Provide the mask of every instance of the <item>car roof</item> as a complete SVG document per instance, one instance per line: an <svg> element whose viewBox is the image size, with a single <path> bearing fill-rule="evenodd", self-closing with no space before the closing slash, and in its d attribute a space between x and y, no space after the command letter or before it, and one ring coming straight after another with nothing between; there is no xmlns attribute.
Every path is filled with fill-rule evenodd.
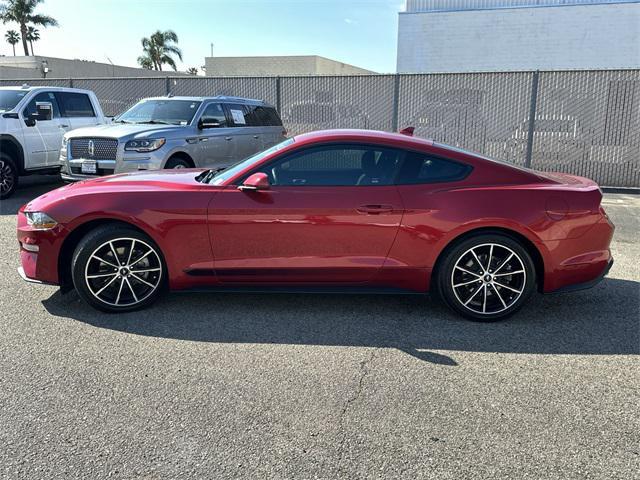
<svg viewBox="0 0 640 480"><path fill-rule="evenodd" d="M143 100L165 100L169 99L172 100L195 101L210 101L214 100L219 101L231 102L243 104L248 104L265 105L272 106L267 102L260 99L255 99L240 97L221 95L215 96L170 96L148 97Z"/></svg>
<svg viewBox="0 0 640 480"><path fill-rule="evenodd" d="M433 140L415 137L398 133L393 133L381 131L356 129L333 129L329 130L321 130L302 134L295 137L296 143L332 142L333 141L350 141L382 143L394 146L400 146L421 149L432 147L434 143Z"/></svg>
<svg viewBox="0 0 640 480"><path fill-rule="evenodd" d="M26 92L44 90L51 91L64 92L87 93L92 93L92 91L83 89L65 87L51 86L31 86L27 84L22 84L24 85L6 86L0 87L0 90L11 90L28 91Z"/></svg>

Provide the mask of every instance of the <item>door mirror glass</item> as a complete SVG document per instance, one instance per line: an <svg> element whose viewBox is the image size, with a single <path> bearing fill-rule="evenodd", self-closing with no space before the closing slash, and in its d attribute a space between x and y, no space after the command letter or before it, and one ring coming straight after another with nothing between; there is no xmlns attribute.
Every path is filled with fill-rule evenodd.
<svg viewBox="0 0 640 480"><path fill-rule="evenodd" d="M239 190L244 191L249 191L268 190L270 187L270 183L267 175L263 172L259 172L251 175L238 187Z"/></svg>
<svg viewBox="0 0 640 480"><path fill-rule="evenodd" d="M211 118L201 118L198 123L198 127L199 129L220 128L222 125L219 120Z"/></svg>
<svg viewBox="0 0 640 480"><path fill-rule="evenodd" d="M34 119L40 121L47 121L52 120L53 116L53 106L51 102L36 102L36 111L34 115Z"/></svg>

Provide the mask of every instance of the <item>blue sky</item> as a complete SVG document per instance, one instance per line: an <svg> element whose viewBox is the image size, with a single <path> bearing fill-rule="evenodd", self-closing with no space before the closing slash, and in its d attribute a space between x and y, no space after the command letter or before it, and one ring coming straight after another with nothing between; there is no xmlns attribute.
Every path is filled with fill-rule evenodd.
<svg viewBox="0 0 640 480"><path fill-rule="evenodd" d="M214 42L214 56L293 55L317 54L379 72L395 72L398 12L404 9L404 0L46 0L37 10L55 17L60 24L59 28L41 29L41 39L35 46L35 53L50 56L85 59L106 62L108 57L116 64L135 66L137 57L141 54L140 39L158 29L172 29L178 34L184 55L184 64L178 66L179 70L204 65L204 57L210 55L210 44ZM3 41L0 45L0 54L11 55L11 47ZM2 36L11 25L0 26Z"/></svg>

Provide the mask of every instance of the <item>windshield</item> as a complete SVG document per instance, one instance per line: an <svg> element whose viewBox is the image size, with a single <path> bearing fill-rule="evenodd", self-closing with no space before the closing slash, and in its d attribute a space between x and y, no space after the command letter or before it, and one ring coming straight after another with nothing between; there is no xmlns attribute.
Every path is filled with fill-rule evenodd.
<svg viewBox="0 0 640 480"><path fill-rule="evenodd" d="M231 178L241 171L253 164L257 163L266 157L294 143L294 139L290 138L250 157L224 170L217 173L216 175L209 179L208 183L215 185L219 185L228 179Z"/></svg>
<svg viewBox="0 0 640 480"><path fill-rule="evenodd" d="M140 102L132 107L117 118L115 122L141 124L141 123L154 124L185 125L190 124L201 102L196 101L165 99L160 99L156 100L148 100Z"/></svg>
<svg viewBox="0 0 640 480"><path fill-rule="evenodd" d="M28 92L24 90L0 90L0 112L6 112L14 109L16 105L21 101Z"/></svg>

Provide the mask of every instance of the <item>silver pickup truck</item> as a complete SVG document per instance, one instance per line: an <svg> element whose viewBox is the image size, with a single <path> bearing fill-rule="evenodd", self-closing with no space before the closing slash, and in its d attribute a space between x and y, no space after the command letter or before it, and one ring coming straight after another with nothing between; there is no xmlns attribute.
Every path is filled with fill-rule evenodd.
<svg viewBox="0 0 640 480"><path fill-rule="evenodd" d="M108 125L73 130L64 136L60 153L61 175L64 180L73 181L117 173L156 169L203 167L225 167L282 141L287 133L275 108L264 101L224 96L211 97L164 97L144 99L116 118Z"/></svg>

